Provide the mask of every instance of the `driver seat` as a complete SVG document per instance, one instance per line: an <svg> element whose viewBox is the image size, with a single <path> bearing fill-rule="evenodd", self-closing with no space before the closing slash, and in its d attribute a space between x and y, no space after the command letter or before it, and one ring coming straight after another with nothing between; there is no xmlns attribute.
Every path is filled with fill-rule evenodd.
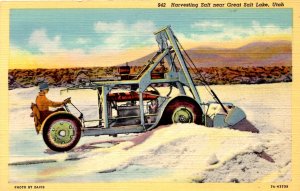
<svg viewBox="0 0 300 191"><path fill-rule="evenodd" d="M41 128L42 121L41 120L41 115L39 110L36 104L35 103L31 103L31 108L32 112L30 116L31 117L35 118L34 119L35 129L37 133L38 135Z"/></svg>

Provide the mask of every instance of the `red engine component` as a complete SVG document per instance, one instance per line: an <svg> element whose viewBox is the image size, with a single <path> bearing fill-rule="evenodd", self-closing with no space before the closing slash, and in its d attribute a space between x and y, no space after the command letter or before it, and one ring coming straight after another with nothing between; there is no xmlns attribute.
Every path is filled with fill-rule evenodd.
<svg viewBox="0 0 300 191"><path fill-rule="evenodd" d="M151 75L151 79L163 79L164 77L164 73L156 73L152 72Z"/></svg>
<svg viewBox="0 0 300 191"><path fill-rule="evenodd" d="M139 101L139 94L137 92L131 91L133 92L129 92L113 93L109 93L107 96L107 100L110 101L115 101L119 102L124 101ZM145 91L143 94L143 99L146 100L154 100L158 98L159 96L156 91Z"/></svg>
<svg viewBox="0 0 300 191"><path fill-rule="evenodd" d="M120 66L118 69L118 73L121 75L125 75L128 74L126 75L130 74L130 68L127 64L126 66Z"/></svg>

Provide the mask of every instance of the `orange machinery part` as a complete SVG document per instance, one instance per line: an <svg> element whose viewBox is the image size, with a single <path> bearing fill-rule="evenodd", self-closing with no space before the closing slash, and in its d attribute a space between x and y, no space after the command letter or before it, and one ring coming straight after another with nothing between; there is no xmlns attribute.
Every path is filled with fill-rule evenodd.
<svg viewBox="0 0 300 191"><path fill-rule="evenodd" d="M109 93L107 97L107 100L110 101L115 101L119 102L124 101L139 101L139 94L137 92L131 91L133 92L127 92L113 93ZM160 96L156 94L158 93L154 91L145 91L143 94L143 99L146 100L154 100L158 98Z"/></svg>
<svg viewBox="0 0 300 191"><path fill-rule="evenodd" d="M164 77L164 73L156 73L152 72L151 75L151 79L163 79Z"/></svg>
<svg viewBox="0 0 300 191"><path fill-rule="evenodd" d="M130 74L130 67L128 66L120 66L118 69L118 73L121 75L128 74Z"/></svg>

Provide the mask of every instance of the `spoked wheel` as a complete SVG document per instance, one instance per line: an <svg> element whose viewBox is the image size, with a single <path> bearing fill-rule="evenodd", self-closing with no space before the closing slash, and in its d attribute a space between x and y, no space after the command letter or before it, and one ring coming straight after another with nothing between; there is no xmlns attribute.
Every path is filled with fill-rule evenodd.
<svg viewBox="0 0 300 191"><path fill-rule="evenodd" d="M67 116L60 116L62 117L57 117L53 119L49 119L49 122L44 126L43 131L43 137L46 144L50 149L56 151L61 152L70 150L75 147L79 140L81 136L81 130L80 126L76 120L71 117Z"/></svg>
<svg viewBox="0 0 300 191"><path fill-rule="evenodd" d="M176 109L173 113L172 118L172 122L175 123L192 123L193 121L194 115L193 117L192 111L185 107L180 107Z"/></svg>

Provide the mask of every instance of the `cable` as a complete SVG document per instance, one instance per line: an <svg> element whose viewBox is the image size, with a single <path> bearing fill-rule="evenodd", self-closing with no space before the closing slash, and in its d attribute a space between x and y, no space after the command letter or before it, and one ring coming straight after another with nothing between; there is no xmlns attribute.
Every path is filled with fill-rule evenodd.
<svg viewBox="0 0 300 191"><path fill-rule="evenodd" d="M203 84L205 88L208 92L213 98L213 100L214 98L216 102L217 100L215 98L214 94L211 92L212 90L205 79L197 68L194 63L185 50L181 44L176 37L177 36L174 36L180 47L188 58L189 58L189 60L193 65L192 67L191 65L186 59L182 54L182 56L184 60L189 66L189 67L194 73L195 74L199 77L200 75L201 79L200 80L202 84ZM196 73L195 71L196 69Z"/></svg>
<svg viewBox="0 0 300 191"><path fill-rule="evenodd" d="M223 110L227 113L229 112L227 110L216 94L210 87L206 80L205 79L199 71L194 63L181 44L175 35L173 34L174 37L179 46L182 50L191 63L191 64L188 62L187 61L183 55L181 55L186 63L187 63L192 70L194 69L196 70L196 74L194 70L193 72L199 77L200 76L202 80L203 84L207 91L208 91L215 101L219 103ZM193 67L191 65L192 63Z"/></svg>

